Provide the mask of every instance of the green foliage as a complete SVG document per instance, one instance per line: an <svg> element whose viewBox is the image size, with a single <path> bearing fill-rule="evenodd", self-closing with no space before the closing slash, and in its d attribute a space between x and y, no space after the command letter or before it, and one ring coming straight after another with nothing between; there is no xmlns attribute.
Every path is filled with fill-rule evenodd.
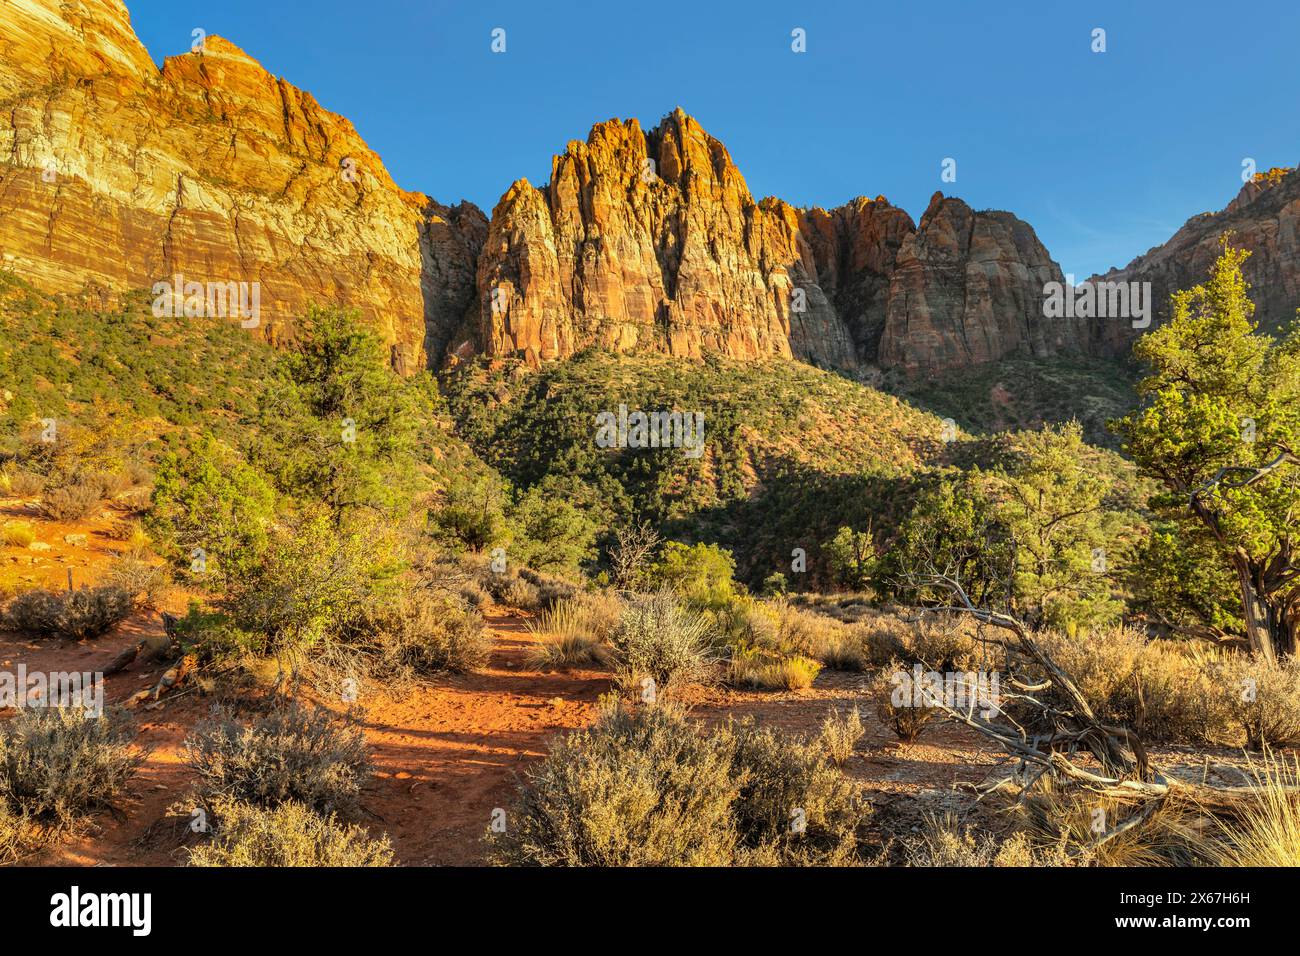
<svg viewBox="0 0 1300 956"><path fill-rule="evenodd" d="M300 515L273 530L260 560L238 575L230 575L221 605L239 630L265 636L272 650L300 650L320 645L363 608L397 592L396 576L401 569L399 554L382 528L372 524L355 524L338 528L332 517L320 512Z"/></svg>
<svg viewBox="0 0 1300 956"><path fill-rule="evenodd" d="M647 576L650 587L665 586L672 588L696 606L708 608L718 608L726 606L736 594L734 579L735 563L730 552L714 544L697 543L691 546L674 540L664 543L659 559L651 568Z"/></svg>
<svg viewBox="0 0 1300 956"><path fill-rule="evenodd" d="M843 590L859 591L865 589L875 572L877 560L874 543L870 529L861 531L845 526L839 529L834 537L822 547L823 552L834 575L837 586Z"/></svg>
<svg viewBox="0 0 1300 956"><path fill-rule="evenodd" d="M1235 580L1208 530L1189 524L1165 520L1156 523L1149 537L1138 547L1130 576L1135 608L1178 632L1203 634L1205 627L1221 634L1242 634L1245 626L1241 616L1241 597Z"/></svg>
<svg viewBox="0 0 1300 956"><path fill-rule="evenodd" d="M590 507L584 508L566 495L559 482L545 481L526 492L512 512L511 519L519 531L511 551L513 557L533 569L558 574L576 575L582 565L595 557L595 540L600 529Z"/></svg>
<svg viewBox="0 0 1300 956"><path fill-rule="evenodd" d="M232 448L208 433L195 438L184 451L169 454L160 462L155 479L152 510L146 519L146 527L153 538L177 566L189 569L198 561L199 572L216 574L220 580L245 574L258 562L268 542L276 505L276 494L261 474L241 459Z"/></svg>
<svg viewBox="0 0 1300 956"><path fill-rule="evenodd" d="M1295 649L1295 603L1300 596L1299 564L1294 556L1294 516L1300 508L1300 465L1284 457L1300 448L1300 335L1295 330L1279 340L1258 332L1241 266L1250 253L1230 247L1227 235L1207 282L1172 296L1172 320L1140 339L1134 352L1151 370L1140 386L1143 407L1115 424L1129 453L1144 471L1164 486L1152 504L1182 529L1184 540L1191 539L1190 527L1208 531L1225 563L1230 562L1238 574L1251 644L1267 655Z"/></svg>
<svg viewBox="0 0 1300 956"><path fill-rule="evenodd" d="M1141 520L1126 500L1116 495L1113 457L1086 446L1077 422L1012 435L1000 439L990 468L949 474L921 493L880 562L876 574L877 588L904 601L917 594L916 581L940 573L960 581L976 604L1004 606L1036 626L1097 626L1114 620L1123 608L1109 570L1127 561L1130 529ZM942 589L920 588L924 600L944 600Z"/></svg>
<svg viewBox="0 0 1300 956"><path fill-rule="evenodd" d="M433 417L426 392L398 378L388 367L379 339L359 323L354 313L341 310L310 309L294 346L279 358L259 406L251 455L272 478L282 493L325 504L338 519L362 507L393 515L408 506L416 485L417 423Z"/></svg>
<svg viewBox="0 0 1300 956"><path fill-rule="evenodd" d="M1108 568L1121 557L1103 526L1104 505L1115 481L1084 442L1078 422L1010 436L1008 466L988 475L993 510L1007 537L1015 542L1015 605L1030 622L1062 627L1069 625L1096 626L1114 621L1123 605L1112 595Z"/></svg>

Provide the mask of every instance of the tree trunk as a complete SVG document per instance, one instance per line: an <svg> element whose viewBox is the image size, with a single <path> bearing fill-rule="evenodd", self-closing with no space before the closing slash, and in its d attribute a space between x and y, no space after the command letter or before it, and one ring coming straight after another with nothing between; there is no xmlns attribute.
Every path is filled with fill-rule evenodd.
<svg viewBox="0 0 1300 956"><path fill-rule="evenodd" d="M1248 639L1251 652L1275 663L1281 656L1289 656L1295 652L1296 630L1284 605L1270 598L1268 590L1263 586L1255 569L1251 567L1250 562L1238 557L1235 562L1238 575Z"/></svg>

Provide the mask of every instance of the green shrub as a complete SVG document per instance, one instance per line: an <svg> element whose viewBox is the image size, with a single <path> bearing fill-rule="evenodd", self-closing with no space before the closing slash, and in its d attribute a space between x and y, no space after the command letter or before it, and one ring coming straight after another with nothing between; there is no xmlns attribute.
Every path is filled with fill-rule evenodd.
<svg viewBox="0 0 1300 956"><path fill-rule="evenodd" d="M207 807L213 807L223 799L272 808L287 801L299 801L315 811L326 813L351 810L371 772L362 731L327 711L292 703L244 725L219 710L211 718L197 726L185 743L189 764L198 772L198 797Z"/></svg>
<svg viewBox="0 0 1300 956"><path fill-rule="evenodd" d="M731 553L715 544L699 543L691 546L674 540L664 543L659 560L650 568L648 579L651 587L671 587L689 601L703 607L717 607L726 604L735 593L734 573L735 563Z"/></svg>
<svg viewBox="0 0 1300 956"><path fill-rule="evenodd" d="M88 718L81 708L22 708L14 718L0 722L0 800L15 813L51 825L66 826L89 814L107 808L139 766L143 757L129 745L134 735L134 723L128 713L112 708L99 718Z"/></svg>
<svg viewBox="0 0 1300 956"><path fill-rule="evenodd" d="M205 867L382 867L395 865L392 848L388 838L371 839L360 826L339 824L333 815L321 816L300 803L288 802L269 808L227 801L214 806L215 823L211 842L189 849L189 865Z"/></svg>
<svg viewBox="0 0 1300 956"><path fill-rule="evenodd" d="M59 636L74 640L82 640L97 637L109 631L130 614L132 609L132 597L119 587L110 585L93 588L83 587L73 591L59 592L36 589L20 594L10 601L4 612L4 626L44 637Z"/></svg>

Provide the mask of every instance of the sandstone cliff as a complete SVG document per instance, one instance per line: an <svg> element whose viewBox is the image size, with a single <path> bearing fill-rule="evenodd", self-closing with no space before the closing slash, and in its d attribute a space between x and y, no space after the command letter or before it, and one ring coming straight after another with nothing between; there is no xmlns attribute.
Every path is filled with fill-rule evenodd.
<svg viewBox="0 0 1300 956"><path fill-rule="evenodd" d="M404 371L478 353L521 356L535 364L589 347L684 356L789 357L844 370L878 365L925 373L1017 356L1042 357L1123 347L1109 330L1042 316L1043 285L1061 275L1030 227L1007 212L975 212L959 200L936 195L919 224L882 197L856 199L839 208L799 210L776 198L755 200L725 147L679 108L647 133L636 120L603 122L553 160L550 182L539 188L520 179L501 198L490 222L471 204L448 207L397 186L351 125L220 37L208 37L199 50L170 57L159 71L135 36L122 0L14 0L5 5L0 54L0 265L53 290L148 288L179 273L189 281L259 284L262 335L281 339L310 302L356 306L391 346L393 366ZM1274 229L1277 247L1295 251L1294 212Z"/></svg>
<svg viewBox="0 0 1300 956"><path fill-rule="evenodd" d="M1106 281L1150 281L1154 298L1156 325L1168 318L1170 293L1203 282L1220 251L1219 236L1232 231L1232 245L1252 251L1243 268L1256 309L1255 318L1266 330L1275 331L1294 319L1300 304L1300 169L1273 170L1245 184L1231 203L1218 213L1205 213L1192 217L1165 243L1100 278Z"/></svg>
<svg viewBox="0 0 1300 956"><path fill-rule="evenodd" d="M496 207L478 270L480 346L491 354L517 354L534 363L571 354L585 347L698 356L712 352L743 359L777 354L844 369L873 363L915 371L959 367L1016 355L1039 357L1088 349L1088 328L1042 317L1043 285L1062 276L1028 225L1008 213L975 212L959 200L937 194L919 227L883 198L860 198L838 209L800 211L777 199L754 200L725 148L679 108L646 134L635 120L604 122L553 160L551 181L540 189L518 180Z"/></svg>
<svg viewBox="0 0 1300 956"><path fill-rule="evenodd" d="M311 302L357 306L391 347L394 366L409 370L442 353L473 301L475 266L487 219L469 203L449 209L420 194L400 190L351 125L220 37L207 37L201 51L170 57L160 72L134 34L121 0L16 0L5 5L0 80L0 249L4 267L55 291L79 290L89 283L112 288L149 287L178 273L190 281L260 283L261 333L273 338L292 333L291 321Z"/></svg>

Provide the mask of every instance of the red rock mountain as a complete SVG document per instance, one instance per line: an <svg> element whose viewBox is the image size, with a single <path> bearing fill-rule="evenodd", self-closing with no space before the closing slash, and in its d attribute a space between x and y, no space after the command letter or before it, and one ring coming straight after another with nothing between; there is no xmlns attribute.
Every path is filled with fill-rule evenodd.
<svg viewBox="0 0 1300 956"><path fill-rule="evenodd" d="M398 186L351 125L220 37L156 66L134 33L121 0L8 0L0 13L0 265L56 291L146 289L179 273L190 281L259 283L262 318L257 333L281 339L310 303L355 305L391 347L394 366L407 371L478 353L521 356L534 364L588 347L686 356L787 357L847 369L875 366L925 373L1022 356L1118 353L1132 336L1127 323L1044 318L1044 285L1063 278L1030 226L1009 213L978 211L937 192L918 224L883 198L858 198L834 210L799 210L776 198L755 200L724 146L679 109L645 132L636 120L602 122L554 159L548 184L513 183L488 219L470 203L449 207ZM1204 275L1223 227L1257 253L1249 263L1264 315L1283 315L1300 301L1297 225L1300 180L1294 175L1247 186L1228 211L1191 220L1171 241L1114 275L1153 281L1159 297Z"/></svg>
<svg viewBox="0 0 1300 956"><path fill-rule="evenodd" d="M1300 167L1292 169L1273 169L1245 184L1230 205L1216 213L1206 212L1191 218L1167 242L1138 257L1122 269L1113 269L1101 278L1106 281L1151 281L1157 324L1167 318L1169 294L1203 281L1220 251L1220 236L1231 231L1233 245L1252 252L1242 268L1256 306L1255 319L1267 330L1277 330L1294 319L1300 304Z"/></svg>
<svg viewBox="0 0 1300 956"><path fill-rule="evenodd" d="M697 356L712 352L739 358L781 355L845 369L872 362L912 370L952 368L990 361L1012 354L1040 357L1089 348L1087 328L1042 317L1043 283L1063 278L1030 227L1007 212L974 212L963 202L936 194L919 226L883 198L856 200L834 210L798 210L777 199L754 200L724 146L679 109L647 133L633 120L604 122L553 160L551 182L540 189L518 180L495 208L478 271L480 342L488 352L521 354L533 361L561 357L585 347Z"/></svg>
<svg viewBox="0 0 1300 956"><path fill-rule="evenodd" d="M474 297L475 261L486 230L486 218L471 204L448 208L421 194L400 190L348 121L322 108L310 95L273 76L231 43L209 36L202 50L168 58L160 71L135 35L121 0L12 0L0 12L0 239L4 267L56 291L77 291L84 287L147 288L180 272L188 282L260 282L261 332L273 338L292 331L292 320L311 302L355 305L392 347L395 367L414 369L424 363L427 350L439 355Z"/></svg>

